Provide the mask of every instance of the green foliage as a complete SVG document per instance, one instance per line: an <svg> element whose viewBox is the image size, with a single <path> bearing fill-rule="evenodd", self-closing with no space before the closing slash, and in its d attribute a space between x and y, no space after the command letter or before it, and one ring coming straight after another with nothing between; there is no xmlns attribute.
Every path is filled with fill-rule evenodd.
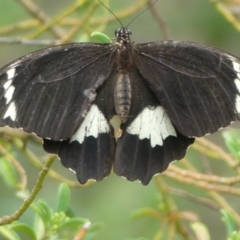
<svg viewBox="0 0 240 240"><path fill-rule="evenodd" d="M70 197L70 190L66 184L60 184L58 191L57 200L57 207L55 211L43 200L39 200L31 204L31 208L34 212L34 219L32 225L28 225L19 221L15 221L8 225L0 227L0 234L7 240L20 240L22 235L26 239L37 240L41 240L45 239L49 240L62 239L60 240L69 239L73 239L78 233L82 228L86 228L86 235L87 239L92 239L95 235L96 231L102 228L104 226L100 223L96 223L91 226L89 220L74 216L70 216L67 214L69 209ZM91 228L88 230L89 226Z"/></svg>
<svg viewBox="0 0 240 240"><path fill-rule="evenodd" d="M223 209L221 209L220 212L222 216L222 219L225 224L227 231L227 240L240 240L240 229L238 232L236 229L236 224L235 224L233 216L227 211Z"/></svg>
<svg viewBox="0 0 240 240"><path fill-rule="evenodd" d="M236 129L234 130L225 130L222 134L223 137L225 141L226 147L227 145L228 150L235 158L240 160L240 150L239 145L240 147L240 131Z"/></svg>
<svg viewBox="0 0 240 240"><path fill-rule="evenodd" d="M91 35L91 37L97 40L102 43L112 43L112 40L106 35L102 33L98 32L93 32Z"/></svg>
<svg viewBox="0 0 240 240"><path fill-rule="evenodd" d="M0 158L0 175L4 181L9 187L14 188L18 188L19 184L19 180L17 175L16 170L10 161L4 156L3 156L1 157ZM15 154L13 153L12 153L13 155Z"/></svg>

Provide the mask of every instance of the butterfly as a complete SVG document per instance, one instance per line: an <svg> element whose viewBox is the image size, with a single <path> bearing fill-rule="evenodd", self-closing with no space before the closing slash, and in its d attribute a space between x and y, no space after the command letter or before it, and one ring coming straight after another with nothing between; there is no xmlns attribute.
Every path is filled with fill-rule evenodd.
<svg viewBox="0 0 240 240"><path fill-rule="evenodd" d="M0 69L0 126L7 126L15 128L21 128L27 132L34 133L43 139L43 147L46 152L58 155L63 165L75 172L80 183L84 185L90 178L99 181L110 174L112 167L115 173L126 178L131 181L140 180L146 186L155 174L165 171L171 162L183 158L189 145L193 144L195 137L200 137L215 132L220 129L239 119L240 107L240 58L218 49L192 42L178 41L164 41L135 44L131 42L131 31L124 27L115 30L116 40L113 44L89 43L73 43L51 47L31 53L16 60ZM120 120L120 132L116 140L111 120L116 114Z"/></svg>

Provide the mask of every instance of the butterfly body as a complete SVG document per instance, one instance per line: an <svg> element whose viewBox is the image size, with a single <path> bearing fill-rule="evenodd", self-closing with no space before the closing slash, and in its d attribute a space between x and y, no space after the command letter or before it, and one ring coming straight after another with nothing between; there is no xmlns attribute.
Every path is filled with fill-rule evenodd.
<svg viewBox="0 0 240 240"><path fill-rule="evenodd" d="M240 104L240 58L215 48L191 42L167 41L138 44L131 43L131 32L125 28L116 30L116 42L112 44L82 43L74 43L52 47L29 54L0 69L0 125L21 128L28 132L33 132L44 139L44 149L49 153L57 154L64 166L73 170L76 174L80 183L84 183L91 179L100 180L109 175L112 166L116 174L123 176L132 181L138 179L144 184L148 184L153 175L166 170L170 162L183 158L189 145L194 142L194 137L200 137L206 134L212 133L234 121L239 120ZM110 121L116 115L120 116L122 135L114 139L114 131Z"/></svg>

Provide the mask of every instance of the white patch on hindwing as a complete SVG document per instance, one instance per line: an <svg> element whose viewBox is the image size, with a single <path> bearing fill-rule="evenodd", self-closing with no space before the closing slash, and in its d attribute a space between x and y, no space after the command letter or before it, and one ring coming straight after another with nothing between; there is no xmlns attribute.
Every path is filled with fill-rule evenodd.
<svg viewBox="0 0 240 240"><path fill-rule="evenodd" d="M75 174L76 174L76 171L71 168L68 168L69 170Z"/></svg>
<svg viewBox="0 0 240 240"><path fill-rule="evenodd" d="M5 119L8 117L10 117L12 120L13 121L17 120L16 119L17 112L16 108L16 104L13 102L11 102L6 112L5 113L4 117L2 118Z"/></svg>
<svg viewBox="0 0 240 240"><path fill-rule="evenodd" d="M100 111L98 107L94 104L95 105L92 105L85 118L83 122L79 128L70 140L70 142L77 141L81 144L84 140L87 137L92 136L95 138L96 138L102 133L109 133L110 131L110 127L108 122L101 111Z"/></svg>
<svg viewBox="0 0 240 240"><path fill-rule="evenodd" d="M151 144L152 149L153 148L157 145L161 146L163 145L163 141L169 136L177 136L176 132L167 114L162 106L158 106L155 108L151 106L147 106L149 107L144 108L142 112L138 114L138 115L130 125L128 126L127 131L129 134L136 135L142 140L143 139L149 139Z"/></svg>

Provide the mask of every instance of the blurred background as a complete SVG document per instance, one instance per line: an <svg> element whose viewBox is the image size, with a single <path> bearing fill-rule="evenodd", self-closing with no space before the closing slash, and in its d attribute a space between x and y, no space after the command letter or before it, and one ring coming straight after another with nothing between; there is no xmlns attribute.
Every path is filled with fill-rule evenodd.
<svg viewBox="0 0 240 240"><path fill-rule="evenodd" d="M100 182L91 184L87 187L71 187L71 208L75 215L89 220L93 223L102 222L104 227L96 233L92 239L104 240L109 239L119 240L126 239L137 239L141 237L145 239L189 239L180 234L168 235L172 219L167 219L163 205L165 194L169 194L171 188L180 189L185 192L201 198L210 198L211 194L204 189L196 187L196 185L186 184L177 179L162 175L154 178L147 187L137 182L130 182L112 173L109 177ZM30 52L46 47L34 45L9 43L11 39L57 40L61 42L78 41L95 41L89 37L92 31L101 31L113 39L115 29L121 25L109 11L99 4L97 0L81 1L67 0L36 0L32 1L51 21L61 18L56 26L61 30L59 35L48 29L39 34L41 25L23 4L29 4L30 1L0 0L0 67ZM211 1L203 0L158 0L153 7L165 22L165 27L171 39L197 42L218 47L240 57L240 35L236 25L230 23ZM132 39L135 43L154 41L160 41L164 39L164 35L158 21L150 9L138 16L148 6L147 1L133 0L129 1L112 0L104 1L113 13L117 15L124 26L128 24L134 17L139 16L130 25L133 34ZM227 232L218 210L201 203L183 194L177 194L172 192L170 198L177 212L185 212L188 217L182 217L181 221L190 232L189 222L194 221L199 221L205 224L209 230L212 239L226 239ZM189 162L200 172L205 172L207 163L210 170L216 175L225 177L233 174L232 169L227 169L225 164L215 159L211 160L200 154L198 150L191 147L186 157ZM9 187L0 177L0 217L11 214L18 209L22 202L16 195L16 191ZM36 199L44 199L51 206L55 206L57 190L60 182L50 176L45 179L42 189ZM40 169L34 166L17 150L15 156L25 170L28 178L27 187L30 191L35 183ZM56 160L51 169L70 181L76 181L75 175L61 166L60 162ZM229 195L225 193L222 197L230 204L236 213L240 212L239 196ZM46 155L39 144L29 142L28 146L41 160ZM207 139L225 148L221 133L217 133ZM138 218L135 213L144 208L153 209L159 213L159 217L149 214L139 214ZM232 5L226 5L231 13L240 13L240 2L232 1ZM32 210L28 210L21 218L21 222L31 223L33 214ZM69 15L65 13L81 2L86 2L81 7L77 8ZM67 39L69 33L73 30L74 25L78 31ZM174 163L174 166L187 167L179 163ZM219 204L212 197L211 202ZM164 232L162 236L157 235L160 231ZM238 125L232 125L231 128L238 128ZM85 21L82 27L80 21ZM95 5L91 13L89 10ZM169 187L168 191L164 186Z"/></svg>

